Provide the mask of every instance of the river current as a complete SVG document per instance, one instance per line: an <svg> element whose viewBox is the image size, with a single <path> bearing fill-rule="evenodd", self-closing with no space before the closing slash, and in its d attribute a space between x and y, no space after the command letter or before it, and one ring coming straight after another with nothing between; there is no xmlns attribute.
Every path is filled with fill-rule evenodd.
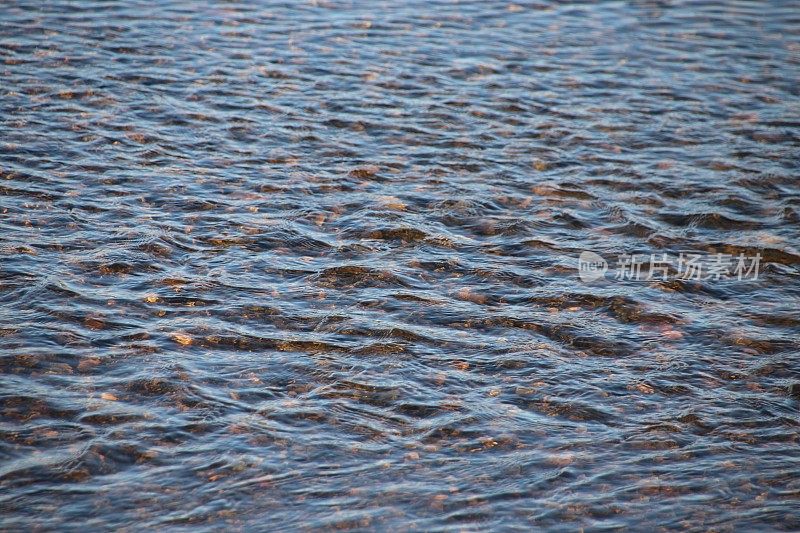
<svg viewBox="0 0 800 533"><path fill-rule="evenodd" d="M0 528L7 531L423 530L427 531L634 530L800 530L800 151L800 3L793 1L500 2L463 0L242 2L10 0L0 6ZM706 270L688 272L678 260L692 257ZM653 258L671 260L661 271Z"/></svg>

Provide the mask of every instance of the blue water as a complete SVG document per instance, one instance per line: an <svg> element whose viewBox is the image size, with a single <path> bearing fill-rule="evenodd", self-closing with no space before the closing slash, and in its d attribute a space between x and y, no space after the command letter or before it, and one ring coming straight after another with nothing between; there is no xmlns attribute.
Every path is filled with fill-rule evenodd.
<svg viewBox="0 0 800 533"><path fill-rule="evenodd" d="M13 1L0 4L0 528L5 531L219 530L646 530L731 531L800 529L800 453L798 446L800 384L800 3L793 1L494 2L490 1L121 2ZM761 257L757 279L682 279L673 267L665 279L614 279L619 255L682 254ZM593 282L579 278L578 257L585 250L609 260L609 273Z"/></svg>

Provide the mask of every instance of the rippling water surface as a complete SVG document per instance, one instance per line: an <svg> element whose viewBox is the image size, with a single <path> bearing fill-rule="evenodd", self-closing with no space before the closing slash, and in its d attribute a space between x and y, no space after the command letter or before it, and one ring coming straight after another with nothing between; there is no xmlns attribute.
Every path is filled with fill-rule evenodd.
<svg viewBox="0 0 800 533"><path fill-rule="evenodd" d="M790 391L800 372L800 5L797 1L516 3L478 1L98 2L3 2L0 15L0 520L4 530L134 529L422 529L426 530L675 528L701 530L800 529L800 459L797 397ZM758 280L579 281L576 258L585 249L611 259L623 253L762 254Z"/></svg>

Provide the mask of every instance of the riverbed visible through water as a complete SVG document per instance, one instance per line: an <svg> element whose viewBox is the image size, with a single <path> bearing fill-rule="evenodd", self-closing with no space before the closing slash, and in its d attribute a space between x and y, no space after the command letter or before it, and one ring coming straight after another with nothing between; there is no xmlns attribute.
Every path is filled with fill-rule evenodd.
<svg viewBox="0 0 800 533"><path fill-rule="evenodd" d="M448 531L625 530L800 530L800 3L793 1L498 2L465 0L241 2L11 1L0 4L0 525L4 531L183 530L187 531L398 530Z"/></svg>

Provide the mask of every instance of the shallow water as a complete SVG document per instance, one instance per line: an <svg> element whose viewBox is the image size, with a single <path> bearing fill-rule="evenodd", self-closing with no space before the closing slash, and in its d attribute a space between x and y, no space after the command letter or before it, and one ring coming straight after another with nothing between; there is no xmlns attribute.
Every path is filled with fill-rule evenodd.
<svg viewBox="0 0 800 533"><path fill-rule="evenodd" d="M789 387L800 378L800 99L800 2L763 2L374 2L96 2L5 2L0 10L0 525L3 530L146 529L422 529L426 530L679 528L693 530L800 529L800 463L797 402ZM759 279L635 281L613 279L581 282L577 267L583 249L613 260L621 254L762 254Z"/></svg>

